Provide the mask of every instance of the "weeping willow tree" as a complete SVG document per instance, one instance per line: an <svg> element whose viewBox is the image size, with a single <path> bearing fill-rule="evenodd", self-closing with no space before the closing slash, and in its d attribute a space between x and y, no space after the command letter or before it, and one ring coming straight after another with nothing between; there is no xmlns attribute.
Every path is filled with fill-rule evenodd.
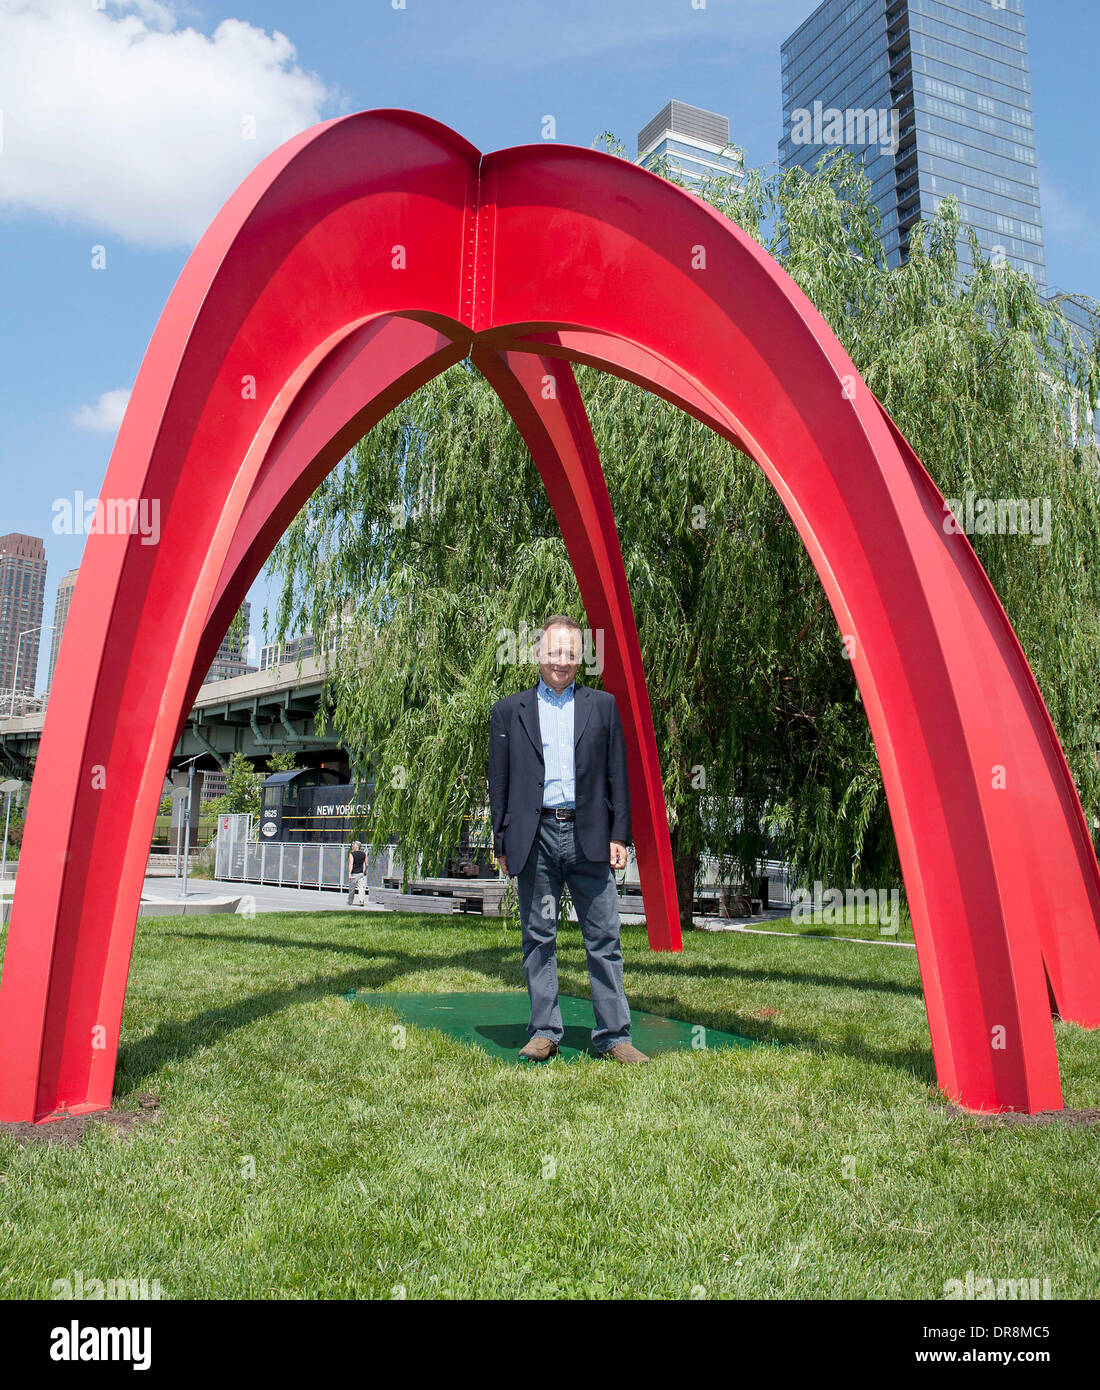
<svg viewBox="0 0 1100 1390"><path fill-rule="evenodd" d="M900 870L878 765L860 696L820 582L780 501L755 463L706 428L642 389L583 366L577 369L614 508L650 691L685 923L700 853L715 853L727 870L748 881L765 851L786 858L803 881L901 887ZM535 667L504 660L506 633L521 634L553 610L584 616L574 575L535 466L493 391L468 360L448 370L379 424L322 484L275 550L268 570L280 584L272 633L340 631L320 714L346 744L357 782L373 782L372 810L361 831L369 840L398 835L406 860L439 861L473 819L475 843L485 797L490 702L537 679ZM812 172L750 173L742 190L713 179L701 193L775 255L823 314L946 496L1050 499L1049 545L1019 535L975 534L971 538L1023 643L1064 745L1090 820L1100 811L1095 673L1100 652L1100 539L1096 450L1073 430L1097 395L1097 362L1020 273L990 263L972 237L973 274L959 287L957 209L948 201L931 225L915 230L907 265L887 271L868 183L849 155L833 152Z"/></svg>

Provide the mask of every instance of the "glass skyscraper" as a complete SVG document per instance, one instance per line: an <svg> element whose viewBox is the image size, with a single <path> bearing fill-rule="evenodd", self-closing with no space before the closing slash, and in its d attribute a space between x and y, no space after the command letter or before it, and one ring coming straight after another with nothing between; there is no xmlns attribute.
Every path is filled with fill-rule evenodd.
<svg viewBox="0 0 1100 1390"><path fill-rule="evenodd" d="M739 154L730 147L728 117L672 99L639 133L637 162L650 169L663 157L669 173L680 177L689 188L697 189L705 177L732 176L739 188L744 184L743 165Z"/></svg>
<svg viewBox="0 0 1100 1390"><path fill-rule="evenodd" d="M962 224L972 227L986 253L1031 275L1041 289L1046 278L1023 0L860 0L825 0L782 45L784 130L780 144L780 164L812 168L831 145L844 145L863 161L881 217L888 265L897 266L907 257L910 229L920 220L930 221L943 198L957 196ZM960 240L961 273L970 263L969 248Z"/></svg>

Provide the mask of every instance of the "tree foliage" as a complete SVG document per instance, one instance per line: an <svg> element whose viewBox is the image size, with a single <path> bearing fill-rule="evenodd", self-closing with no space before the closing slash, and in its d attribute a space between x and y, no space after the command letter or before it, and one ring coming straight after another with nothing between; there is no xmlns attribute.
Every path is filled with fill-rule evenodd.
<svg viewBox="0 0 1100 1390"><path fill-rule="evenodd" d="M274 752L267 760L266 771L258 771L244 754L237 752L232 755L226 770L226 791L218 797L211 799L207 806L208 810L216 815L237 813L259 815L261 807L260 789L266 776L281 771L293 771L297 765L297 759L293 751Z"/></svg>

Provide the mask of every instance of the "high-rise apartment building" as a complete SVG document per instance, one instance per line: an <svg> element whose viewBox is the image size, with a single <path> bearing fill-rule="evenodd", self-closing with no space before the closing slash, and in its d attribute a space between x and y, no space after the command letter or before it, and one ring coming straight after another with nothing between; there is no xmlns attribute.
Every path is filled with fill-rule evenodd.
<svg viewBox="0 0 1100 1390"><path fill-rule="evenodd" d="M0 714L19 713L34 694L39 656L47 564L43 539L17 533L0 536Z"/></svg>
<svg viewBox="0 0 1100 1390"><path fill-rule="evenodd" d="M1043 289L1046 275L1023 0L825 0L782 45L783 133L779 148L781 165L811 168L832 145L846 146L863 161L882 220L888 266L898 266L908 255L910 229L919 221L930 221L943 198L957 196L962 224L973 228L985 253L1028 273ZM960 238L961 274L970 263L969 249Z"/></svg>
<svg viewBox="0 0 1100 1390"><path fill-rule="evenodd" d="M740 187L745 182L741 155L730 147L728 117L672 99L639 133L637 163L650 168L664 158L669 172L677 175L690 187L696 187L708 176L732 176Z"/></svg>
<svg viewBox="0 0 1100 1390"><path fill-rule="evenodd" d="M62 576L59 582L55 602L54 619L46 687L47 694L51 688L61 641L79 569L72 569Z"/></svg>
<svg viewBox="0 0 1100 1390"><path fill-rule="evenodd" d="M205 678L204 684L254 672L258 668L247 660L250 644L250 602L246 600L241 607L243 614L243 628L239 636L232 636L229 632L223 638L216 655Z"/></svg>

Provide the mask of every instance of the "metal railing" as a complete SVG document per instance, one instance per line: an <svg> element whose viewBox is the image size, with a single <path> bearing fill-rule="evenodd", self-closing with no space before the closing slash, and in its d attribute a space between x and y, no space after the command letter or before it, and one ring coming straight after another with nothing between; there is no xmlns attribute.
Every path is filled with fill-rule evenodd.
<svg viewBox="0 0 1100 1390"><path fill-rule="evenodd" d="M230 816L220 818L215 853L215 878L221 880L318 889L346 889L348 884L347 864L350 844L332 843L319 844L257 841L248 838L248 816ZM363 845L367 855L366 877L368 886L381 887L386 878L400 877L402 870L400 857L393 845L378 847Z"/></svg>
<svg viewBox="0 0 1100 1390"><path fill-rule="evenodd" d="M350 846L345 844L265 843L240 841L232 845L218 847L215 873L216 879L305 888L327 888L346 889L348 885L347 863ZM385 879L395 877L394 861L396 857L394 847L388 846L379 852L367 845L367 882L369 886L381 887ZM399 863L395 875L401 875Z"/></svg>
<svg viewBox="0 0 1100 1390"><path fill-rule="evenodd" d="M251 818L245 815L224 815L219 818L215 855L215 879L315 889L346 889L348 885L347 864L350 848L348 843L319 844L257 841L250 838ZM367 886L382 887L385 880L401 879L403 870L400 854L394 845L374 846L363 844L367 857ZM768 877L768 901L772 907L790 904L790 890L787 865L770 859L761 863L759 873ZM717 883L717 860L705 855L700 857L697 892ZM623 886L628 893L640 890L637 864L631 848Z"/></svg>

